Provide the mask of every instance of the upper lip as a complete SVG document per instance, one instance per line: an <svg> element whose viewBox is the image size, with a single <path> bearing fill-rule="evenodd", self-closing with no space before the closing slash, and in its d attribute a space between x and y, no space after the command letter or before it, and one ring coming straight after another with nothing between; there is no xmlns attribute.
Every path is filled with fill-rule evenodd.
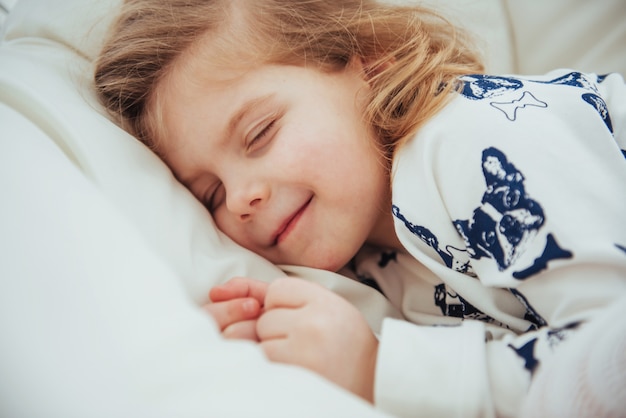
<svg viewBox="0 0 626 418"><path fill-rule="evenodd" d="M276 245L281 234L288 228L291 223L298 215L304 211L311 201L313 197L311 197L301 206L296 210L289 216L287 217L272 236L272 245Z"/></svg>

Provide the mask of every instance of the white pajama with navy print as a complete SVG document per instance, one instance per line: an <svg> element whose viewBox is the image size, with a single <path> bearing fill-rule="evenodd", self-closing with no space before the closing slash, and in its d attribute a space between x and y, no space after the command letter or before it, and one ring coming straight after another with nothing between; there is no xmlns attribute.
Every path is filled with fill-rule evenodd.
<svg viewBox="0 0 626 418"><path fill-rule="evenodd" d="M403 313L410 322L386 318L381 331L375 390L376 405L399 416L489 417L494 416L515 416L538 368L551 360L568 338L626 290L626 88L620 75L599 76L561 69L543 76L465 76L460 93L395 155L393 170L393 208L396 232L407 253L365 248L355 258L354 269L361 280L371 280Z"/></svg>

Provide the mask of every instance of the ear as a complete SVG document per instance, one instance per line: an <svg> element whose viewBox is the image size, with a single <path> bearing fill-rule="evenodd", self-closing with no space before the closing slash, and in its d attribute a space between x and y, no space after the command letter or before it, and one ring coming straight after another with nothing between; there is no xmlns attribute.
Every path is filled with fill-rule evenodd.
<svg viewBox="0 0 626 418"><path fill-rule="evenodd" d="M348 65L351 66L360 73L361 76L369 85L375 77L384 71L390 68L394 63L393 59L388 59L384 60L368 58L358 57L353 57Z"/></svg>

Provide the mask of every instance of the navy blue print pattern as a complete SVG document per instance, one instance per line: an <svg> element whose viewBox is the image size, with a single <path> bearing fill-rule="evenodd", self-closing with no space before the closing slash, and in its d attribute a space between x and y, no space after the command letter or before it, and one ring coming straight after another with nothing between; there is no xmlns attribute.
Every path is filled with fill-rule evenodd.
<svg viewBox="0 0 626 418"><path fill-rule="evenodd" d="M427 228L410 222L401 212L400 208L394 205L392 209L393 215L404 223L407 229L436 251L447 267L459 272L476 277L469 260L487 258L495 260L500 271L508 269L525 251L545 222L545 217L541 205L527 194L524 184L524 176L507 158L500 150L490 146L482 152L482 169L486 184L486 190L481 200L481 205L474 210L471 218L452 221L465 243L465 250L448 245L442 247L436 235ZM535 259L533 264L519 271L511 273L513 278L523 280L547 268L551 260L572 258L573 254L569 251L561 248L552 234L548 234L542 253Z"/></svg>
<svg viewBox="0 0 626 418"><path fill-rule="evenodd" d="M521 80L509 77L504 77L478 74L476 75L466 75L459 78L463 83L461 94L467 98L473 100L481 100L491 98L502 94L505 92L519 89L523 87L523 83Z"/></svg>
<svg viewBox="0 0 626 418"><path fill-rule="evenodd" d="M397 252L395 251L384 251L380 253L380 258L378 262L378 266L382 268L385 268L389 263L391 261L397 262Z"/></svg>
<svg viewBox="0 0 626 418"><path fill-rule="evenodd" d="M577 330L582 323L582 321L575 321L565 325L565 326L549 330L547 334L548 342L551 347L555 347L557 345L561 342L568 338L571 333Z"/></svg>
<svg viewBox="0 0 626 418"><path fill-rule="evenodd" d="M606 103L600 98L602 104L599 109L596 103L589 103L596 107L601 116L605 122L609 130L613 135L613 129L610 117ZM603 83L606 78L609 75L607 74L603 75L597 75L597 83ZM626 160L626 150L622 149L621 148L621 152ZM582 99L585 99L584 94Z"/></svg>
<svg viewBox="0 0 626 418"><path fill-rule="evenodd" d="M464 83L461 92L463 96L471 100L478 100L491 99L509 92L515 91L524 88L524 83L519 79L511 77L507 77L484 75L467 75L459 78ZM518 97L507 101L491 101L490 105L504 114L508 120L513 121L517 120L518 110L531 107L547 108L548 104L538 99L531 93L527 91L523 91Z"/></svg>
<svg viewBox="0 0 626 418"><path fill-rule="evenodd" d="M479 259L485 257L494 259L500 271L504 270L511 266L525 250L527 246L544 224L545 218L542 207L527 194L524 185L524 176L507 158L500 150L491 147L484 150L482 156L482 167L487 189L482 198L480 206L474 210L472 218L467 220L457 220L453 222L459 233L465 241L470 258ZM549 261L556 258L570 258L573 254L560 248L552 236L547 241L545 250L532 266L522 272L512 275L518 279L524 279L544 269Z"/></svg>
<svg viewBox="0 0 626 418"><path fill-rule="evenodd" d="M358 281L363 284L374 289L383 295L384 295L384 293L380 287L378 283L374 278L365 276L363 275L357 275Z"/></svg>
<svg viewBox="0 0 626 418"><path fill-rule="evenodd" d="M348 268L354 273L358 282L370 287L376 290L384 295L378 283L369 273L363 272L358 271L354 258Z"/></svg>
<svg viewBox="0 0 626 418"><path fill-rule="evenodd" d="M463 319L468 319L479 320L490 323L494 323L498 326L504 326L503 324L484 313L479 310L470 303L459 294L455 292L442 283L443 284L436 285L434 291L434 304L439 307L444 316L455 317Z"/></svg>
<svg viewBox="0 0 626 418"><path fill-rule="evenodd" d="M420 238L422 241L435 250L447 267L470 276L475 277L475 273L472 271L469 259L465 251L451 246L446 246L444 250L440 246L437 238L428 228L414 224L407 220L401 212L399 206L393 205L392 210L393 215L405 224L406 228L413 234Z"/></svg>
<svg viewBox="0 0 626 418"><path fill-rule="evenodd" d="M535 338L518 348L517 348L510 344L509 343L509 347L513 349L525 362L524 367L532 374L535 370L539 364L539 362L535 356L534 350L537 339Z"/></svg>
<svg viewBox="0 0 626 418"><path fill-rule="evenodd" d="M562 85L586 89L591 90L598 92L594 82L587 77L586 75L579 72L572 72L549 81L533 81L541 84Z"/></svg>
<svg viewBox="0 0 626 418"><path fill-rule="evenodd" d="M535 310L524 295L516 289L510 289L511 293L515 296L526 309L526 313L523 318L533 324L527 331L534 330L547 325L547 321Z"/></svg>
<svg viewBox="0 0 626 418"><path fill-rule="evenodd" d="M507 118L511 121L515 121L517 117L518 110L523 109L527 107L535 107L544 108L548 107L547 103L539 100L531 93L525 90L520 98L511 101L505 102L491 102L490 105L495 108L503 112Z"/></svg>
<svg viewBox="0 0 626 418"><path fill-rule="evenodd" d="M532 374L540 363L536 356L535 350L538 340L537 336L528 341L520 347L516 347L510 343L509 346L514 352L524 360L524 367ZM580 321L575 321L562 327L551 329L547 332L547 341L550 347L553 348L568 337L572 333L578 329L582 322Z"/></svg>
<svg viewBox="0 0 626 418"><path fill-rule="evenodd" d="M591 93L586 93L582 95L582 99L596 109L602 119L606 125L609 131L613 135L613 129L611 120L606 102L599 96L595 94Z"/></svg>
<svg viewBox="0 0 626 418"><path fill-rule="evenodd" d="M479 100L492 99L503 94L523 89L525 83L531 83L557 85L578 88L586 91L581 95L581 99L595 108L611 133L614 133L607 105L599 95L596 83L588 76L579 72L572 72L548 81L534 80L522 80L517 78L485 75L466 75L458 78L463 83L460 91L463 96L471 100ZM490 105L504 114L508 120L515 121L518 115L518 111L529 107L548 108L548 103L541 100L528 91L522 91L518 97L512 100L504 101L491 101ZM596 82L601 83L606 76L596 76Z"/></svg>
<svg viewBox="0 0 626 418"><path fill-rule="evenodd" d="M522 280L532 276L538 273L542 270L547 269L547 265L550 260L572 258L572 254L570 251L562 249L558 244L552 234L547 235L546 245L542 254L534 261L533 265L526 269L513 273L513 277L517 279Z"/></svg>

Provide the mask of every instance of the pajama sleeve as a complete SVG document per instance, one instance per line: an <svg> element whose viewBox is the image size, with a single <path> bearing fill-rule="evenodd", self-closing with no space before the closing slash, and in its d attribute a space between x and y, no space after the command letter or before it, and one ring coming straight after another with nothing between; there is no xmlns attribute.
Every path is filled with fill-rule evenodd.
<svg viewBox="0 0 626 418"><path fill-rule="evenodd" d="M517 416L535 373L558 357L559 351L590 321L626 291L626 188L626 158L624 153L626 89L620 75L600 76L560 70L537 78L483 76L463 76L461 93L398 152L394 161L393 184L393 206L397 235L408 253L424 268L419 278L398 274L384 280L398 280L403 291L399 301L405 315L419 325L386 319L380 337L375 393L377 405L399 416L448 416L468 417ZM553 385L563 384L556 375Z"/></svg>

